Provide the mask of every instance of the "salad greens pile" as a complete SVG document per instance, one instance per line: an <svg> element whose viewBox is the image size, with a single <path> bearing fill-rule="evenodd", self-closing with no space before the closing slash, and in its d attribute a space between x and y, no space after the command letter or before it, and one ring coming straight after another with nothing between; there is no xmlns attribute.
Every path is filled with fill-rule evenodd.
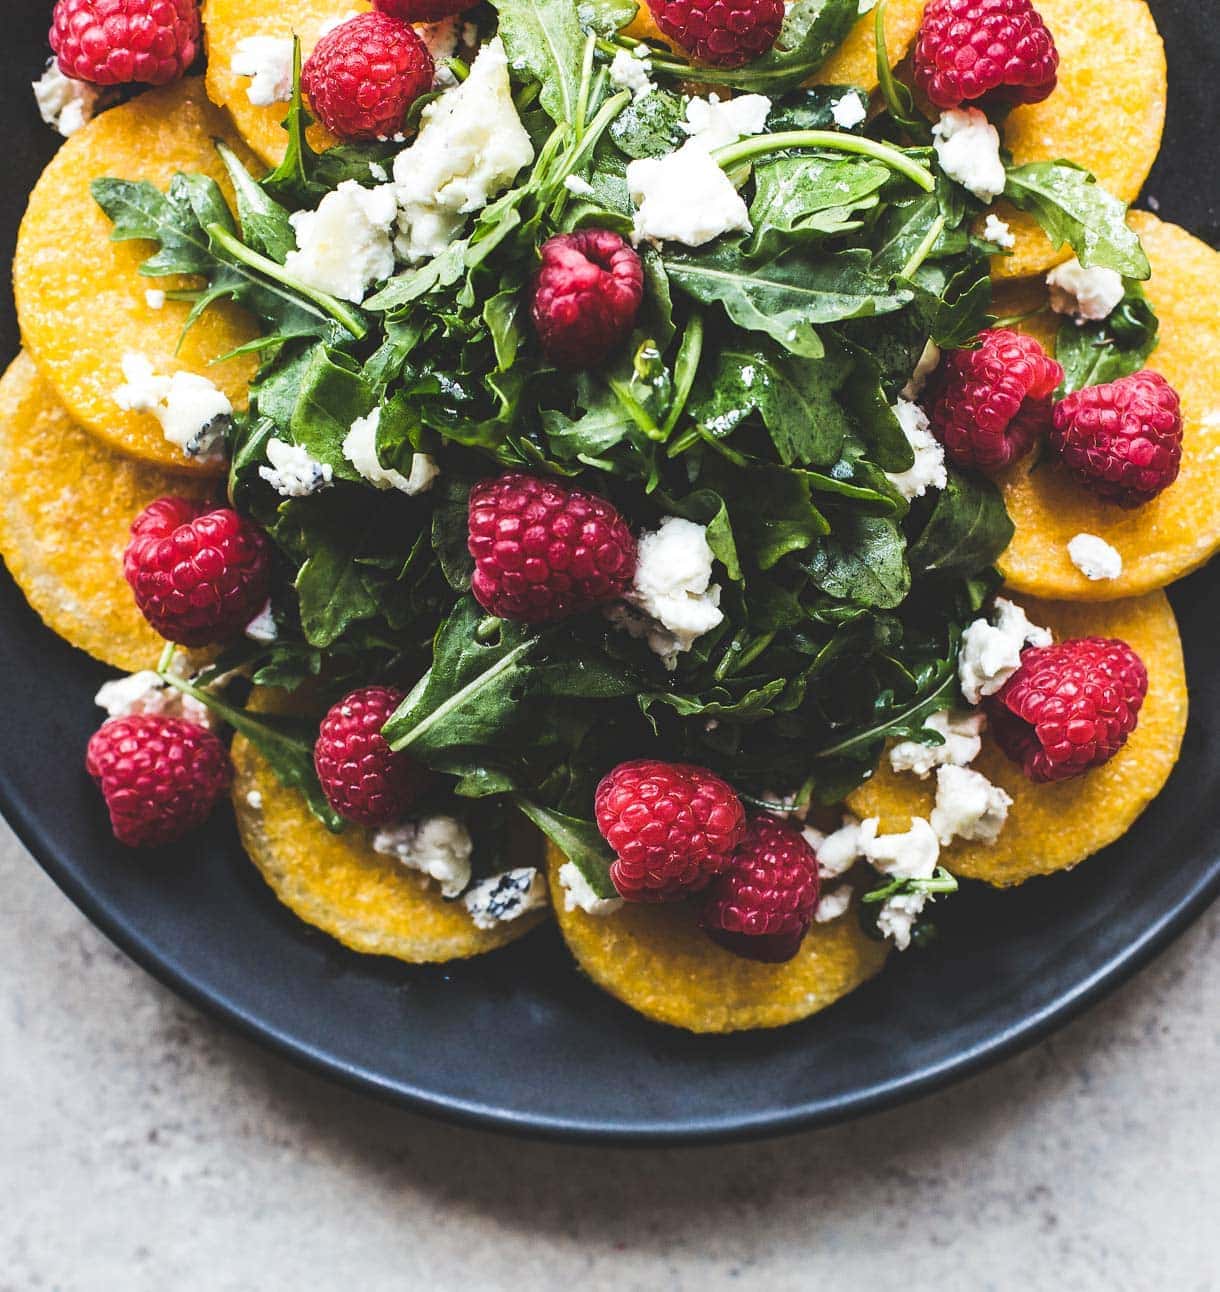
<svg viewBox="0 0 1220 1292"><path fill-rule="evenodd" d="M483 38L499 29L536 161L436 258L396 273L358 307L299 283L283 266L296 244L290 217L349 179L371 188L401 142L311 151L298 76L283 164L257 181L222 144L237 211L209 178L179 174L164 194L148 184L103 178L93 188L118 237L159 243L143 273L203 275L191 319L220 299L235 300L262 321L261 368L230 434L230 500L265 526L277 546L276 641L232 650L203 679L246 665L256 685L301 690L315 712L353 686L395 681L410 693L385 730L390 743L449 778L456 795L514 805L563 846L602 894L608 892L591 806L596 780L620 759L652 755L712 766L757 805L783 795L834 803L870 773L888 737L939 740L924 720L955 701L958 636L997 586L992 564L1013 532L998 491L985 479L949 469L947 487L908 502L892 480L915 460L894 408L927 346L968 347L990 319L989 245L970 232L984 206L938 170L927 127L879 51L885 111L851 132L834 127L832 108L852 87L799 88L870 5L859 0L797 0L771 53L742 69L693 68L662 48L650 52L658 89L639 98L612 85L606 68L636 7L628 0L500 0L480 17ZM539 627L492 619L471 598L465 510L472 482L511 469L563 478L612 500L638 532L674 515L706 525L725 619L668 670L648 646L595 613ZM767 131L714 153L748 202L752 231L695 247L641 245L647 296L630 344L604 368L571 374L542 361L525 315L540 244L554 234L595 225L632 236L627 164L677 148L691 80L771 97ZM1149 272L1121 205L1078 168L1056 161L1009 168L1006 195L1082 258L1137 280ZM336 829L310 766L311 728L225 706L228 717ZM380 463L408 474L415 452L432 454L442 474L418 497L370 488L341 451L352 422L378 408ZM1073 328L1072 382L1155 339L1146 304L1134 285L1107 338ZM280 498L258 475L272 437L300 446L332 469L334 486L307 497Z"/></svg>

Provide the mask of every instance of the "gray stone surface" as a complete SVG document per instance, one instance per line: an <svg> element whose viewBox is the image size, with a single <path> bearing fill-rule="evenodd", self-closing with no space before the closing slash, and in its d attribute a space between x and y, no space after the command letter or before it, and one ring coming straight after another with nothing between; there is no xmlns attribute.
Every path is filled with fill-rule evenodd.
<svg viewBox="0 0 1220 1292"><path fill-rule="evenodd" d="M522 1142L444 1126L382 1106L296 1071L199 1015L144 975L90 927L0 826L0 1292L311 1292L315 1289L698 1289L997 1289L1203 1292L1220 1286L1214 1240L1220 1196L1216 1111L1220 1082L1218 908L1212 911L1140 978L1057 1037L995 1071L915 1105L848 1126L756 1145L690 1150L604 1150Z"/></svg>

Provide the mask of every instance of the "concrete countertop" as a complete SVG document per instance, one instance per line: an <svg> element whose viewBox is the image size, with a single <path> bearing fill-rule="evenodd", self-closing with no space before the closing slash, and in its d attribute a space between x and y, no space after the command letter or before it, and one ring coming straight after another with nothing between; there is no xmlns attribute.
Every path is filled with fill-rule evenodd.
<svg viewBox="0 0 1220 1292"><path fill-rule="evenodd" d="M608 1289L675 1290L838 1288L1105 1292L1220 1289L1214 1240L1220 1188L1215 1111L1220 1093L1220 906L1213 909L1145 973L1065 1031L1007 1065L916 1104L843 1127L754 1145L680 1150L610 1150L524 1142L446 1126L386 1107L302 1073L223 1029L157 985L89 926L0 825L0 1292L311 1292L315 1289Z"/></svg>

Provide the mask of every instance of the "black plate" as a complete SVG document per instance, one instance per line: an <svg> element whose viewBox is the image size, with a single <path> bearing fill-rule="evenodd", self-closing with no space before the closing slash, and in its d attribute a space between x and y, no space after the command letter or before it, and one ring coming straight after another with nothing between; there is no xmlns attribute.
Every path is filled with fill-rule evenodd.
<svg viewBox="0 0 1220 1292"><path fill-rule="evenodd" d="M1220 648L1214 631L1220 569L1196 576L1174 591L1192 684L1193 715L1182 761L1164 794L1123 841L1072 874L1031 883L1009 895L973 888L944 907L943 938L937 950L896 960L882 977L822 1016L779 1032L701 1039L647 1023L578 976L553 929L475 963L434 970L357 957L301 924L274 900L242 852L228 816L168 856L134 857L111 841L101 802L81 769L82 750L99 717L90 700L107 672L44 630L9 579L0 573L0 693L4 698L0 797L9 820L50 875L99 927L158 978L213 1013L315 1069L427 1112L495 1127L557 1136L654 1141L748 1136L825 1123L912 1098L1013 1052L1070 1018L1147 962L1220 892L1216 834L1220 763L1215 716L1220 698ZM1169 48L1172 83L1167 144L1148 187L1163 214L1213 239L1216 231L1214 178L1220 171L1220 135L1204 126L1216 120L1220 32L1194 0L1163 0L1153 5ZM49 0L22 0L6 12L10 31L1 99L10 174L1 197L4 253L9 252L26 193L55 144L34 113L27 83L41 65ZM1 342L6 357L17 349L15 323L6 304Z"/></svg>

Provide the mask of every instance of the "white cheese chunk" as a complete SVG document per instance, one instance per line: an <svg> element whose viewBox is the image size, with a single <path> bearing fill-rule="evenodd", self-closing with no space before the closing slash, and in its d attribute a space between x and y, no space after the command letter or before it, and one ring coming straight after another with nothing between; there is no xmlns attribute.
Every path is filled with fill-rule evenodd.
<svg viewBox="0 0 1220 1292"><path fill-rule="evenodd" d="M829 923L843 916L849 910L853 896L853 886L849 883L843 883L822 892L814 916L814 921L819 924Z"/></svg>
<svg viewBox="0 0 1220 1292"><path fill-rule="evenodd" d="M270 598L255 617L249 622L244 630L245 637L260 644L270 644L278 639L278 627L273 613Z"/></svg>
<svg viewBox="0 0 1220 1292"><path fill-rule="evenodd" d="M912 892L897 895L888 899L882 904L877 920L877 928L884 938L892 942L898 951L905 951L910 946L914 925L932 896L924 892Z"/></svg>
<svg viewBox="0 0 1220 1292"><path fill-rule="evenodd" d="M317 492L332 484L333 470L329 464L320 462L303 448L273 437L267 442L266 453L270 465L258 467L258 475L283 497L303 497Z"/></svg>
<svg viewBox="0 0 1220 1292"><path fill-rule="evenodd" d="M127 352L120 362L126 383L114 391L113 399L123 410L150 413L160 422L165 439L180 448L185 456L206 461L222 459L224 434L233 411L230 401L210 380L194 373L179 371L167 377L156 373L151 362L142 354Z"/></svg>
<svg viewBox="0 0 1220 1292"><path fill-rule="evenodd" d="M860 822L846 814L839 829L830 833L815 844L807 832L803 832L817 854L819 875L822 879L835 878L847 872L863 855L860 844L861 834Z"/></svg>
<svg viewBox="0 0 1220 1292"><path fill-rule="evenodd" d="M887 477L905 499L909 501L923 496L929 488L945 489L948 479L943 446L931 432L929 418L921 406L901 397L892 408L915 457L912 467L902 473L886 472Z"/></svg>
<svg viewBox="0 0 1220 1292"><path fill-rule="evenodd" d="M416 24L415 29L427 47L435 63L434 89L443 89L454 86L459 82L453 72L447 65L448 61L456 56L463 24L458 16L452 16L432 23Z"/></svg>
<svg viewBox="0 0 1220 1292"><path fill-rule="evenodd" d="M1005 169L1000 156L1000 141L998 132L982 111L976 108L959 108L944 111L933 128L933 140L935 152L944 173L983 201L991 201L1003 192L1006 181Z"/></svg>
<svg viewBox="0 0 1220 1292"><path fill-rule="evenodd" d="M566 176L564 180L564 186L568 192L576 196L587 197L591 196L595 191L590 183L582 177L574 173Z"/></svg>
<svg viewBox="0 0 1220 1292"><path fill-rule="evenodd" d="M396 158L393 169L399 207L397 252L405 261L416 262L438 255L461 229L467 215L483 208L490 200L510 185L520 170L534 159L534 149L514 106L503 41L498 36L482 47L467 79L424 108L416 140Z"/></svg>
<svg viewBox="0 0 1220 1292"><path fill-rule="evenodd" d="M982 713L965 713L944 711L932 714L923 725L943 736L943 744L936 746L912 740L897 743L889 751L889 759L892 769L897 773L911 773L924 780L938 767L948 765L963 767L972 762L981 751L981 736L986 720Z"/></svg>
<svg viewBox="0 0 1220 1292"><path fill-rule="evenodd" d="M623 907L624 903L621 898L600 898L573 862L566 862L560 868L558 874L560 883L564 890L565 911L573 911L578 909L590 914L600 916L613 914Z"/></svg>
<svg viewBox="0 0 1220 1292"><path fill-rule="evenodd" d="M395 469L382 467L377 450L377 437L380 421L380 408L375 408L371 413L355 420L341 446L345 457L368 483L381 490L396 489L405 494L414 496L427 491L439 474L439 467L429 454L418 452L413 454L410 473L407 477Z"/></svg>
<svg viewBox="0 0 1220 1292"><path fill-rule="evenodd" d="M466 894L463 901L476 927L487 930L493 929L499 924L515 920L528 912L545 906L547 902L546 884L538 870L531 868L517 868L491 877L476 884Z"/></svg>
<svg viewBox="0 0 1220 1292"><path fill-rule="evenodd" d="M765 130L767 118L773 106L770 99L760 94L739 95L725 101L713 93L706 98L693 97L687 102L684 121L680 127L690 136L689 141L707 153L748 136L759 134Z"/></svg>
<svg viewBox="0 0 1220 1292"><path fill-rule="evenodd" d="M1012 798L1004 789L993 784L980 773L963 766L943 765L937 771L937 793L930 823L942 845L948 845L956 838L992 845L996 842L1005 824Z"/></svg>
<svg viewBox="0 0 1220 1292"><path fill-rule="evenodd" d="M1098 536L1086 533L1079 533L1068 542L1068 555L1075 567L1090 581L1107 581L1119 578L1123 571L1123 563L1121 555L1113 546Z"/></svg>
<svg viewBox="0 0 1220 1292"><path fill-rule="evenodd" d="M835 125L844 130L851 130L866 121L868 113L865 100L861 94L853 91L846 94L831 105L831 114Z"/></svg>
<svg viewBox="0 0 1220 1292"><path fill-rule="evenodd" d="M1121 302L1125 293L1122 277L1111 269L1100 267L1084 268L1076 257L1050 270L1046 280L1049 291L1051 309L1058 313L1072 316L1078 324L1106 319Z"/></svg>
<svg viewBox="0 0 1220 1292"><path fill-rule="evenodd" d="M874 868L893 879L927 879L933 876L939 860L940 844L937 836L928 820L914 817L907 832L884 835L878 835L879 818L870 818L861 823L859 841L860 851Z"/></svg>
<svg viewBox="0 0 1220 1292"><path fill-rule="evenodd" d="M146 289L145 296L146 303L150 309L159 311L165 307L167 296L165 290L155 289Z"/></svg>
<svg viewBox="0 0 1220 1292"><path fill-rule="evenodd" d="M655 87L650 75L652 64L647 56L637 57L634 52L626 49L620 49L616 53L609 67L609 77L611 84L620 89L629 89L637 100L651 93Z"/></svg>
<svg viewBox="0 0 1220 1292"><path fill-rule="evenodd" d="M38 81L31 83L35 98L42 120L67 139L79 131L111 97L111 93L89 83L68 77L60 70L57 60L52 58Z"/></svg>
<svg viewBox="0 0 1220 1292"><path fill-rule="evenodd" d="M104 684L95 695L95 703L106 711L109 718L133 715L148 715L181 719L208 728L212 726L211 711L205 704L165 683L156 672L147 669Z"/></svg>
<svg viewBox="0 0 1220 1292"><path fill-rule="evenodd" d="M234 76L249 79L250 83L246 88L247 99L255 106L270 106L291 101L293 85L294 43L291 37L255 35L239 39L232 55L230 69Z"/></svg>
<svg viewBox="0 0 1220 1292"><path fill-rule="evenodd" d="M971 705L978 704L982 697L996 693L1020 666L1021 653L1026 645L1042 647L1052 644L1050 631L1031 623L1022 608L1003 598L996 598L996 625L981 618L976 620L964 631L958 661L959 679L964 696Z"/></svg>
<svg viewBox="0 0 1220 1292"><path fill-rule="evenodd" d="M989 213L986 218L983 231L984 239L1004 249L1012 249L1016 243L1016 237L1008 224L993 213Z"/></svg>
<svg viewBox="0 0 1220 1292"><path fill-rule="evenodd" d="M287 253L284 270L312 288L358 304L364 300L370 286L388 277L395 267L391 232L398 214L395 188L389 185L367 190L354 180L346 180L324 197L315 211L295 212L289 218L296 235L297 249Z"/></svg>
<svg viewBox="0 0 1220 1292"><path fill-rule="evenodd" d="M637 209L634 216L633 240L659 243L672 240L695 248L724 234L737 231L746 232L752 229L746 204L726 174L705 150L689 141L675 152L660 158L645 158L629 162L626 178L630 196Z"/></svg>
<svg viewBox="0 0 1220 1292"><path fill-rule="evenodd" d="M914 401L924 389L930 376L939 365L941 358L941 350L935 342L929 339L926 343L914 370L901 393L903 399Z"/></svg>
<svg viewBox="0 0 1220 1292"><path fill-rule="evenodd" d="M465 825L453 817L437 815L414 822L407 822L379 830L373 837L372 846L376 852L393 857L406 867L429 876L440 884L442 896L451 899L458 897L469 885L472 869L473 842Z"/></svg>

